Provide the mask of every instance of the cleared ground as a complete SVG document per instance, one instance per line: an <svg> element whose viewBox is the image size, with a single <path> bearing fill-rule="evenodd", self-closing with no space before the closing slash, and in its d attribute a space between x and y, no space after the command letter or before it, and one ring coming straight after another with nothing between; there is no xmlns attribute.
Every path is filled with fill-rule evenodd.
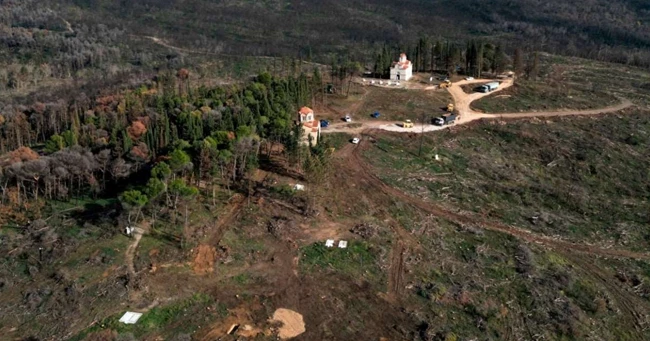
<svg viewBox="0 0 650 341"><path fill-rule="evenodd" d="M379 120L386 121L401 122L406 119L410 119L415 122L421 122L423 115L426 122L430 122L431 118L442 114L448 103L452 103L452 97L445 91L428 91L397 88L390 88L356 84L353 96L347 99L334 97L327 103L329 107L339 113L351 115L353 120L360 121L372 121L371 115L375 112L380 112ZM340 116L330 116L335 120L340 120Z"/></svg>
<svg viewBox="0 0 650 341"><path fill-rule="evenodd" d="M510 122L485 121L424 136L422 155L418 156L420 139L405 139L396 135L381 136L372 151L366 154L378 168L387 171L382 175L389 183L408 190L415 195L444 203L448 206L471 211L548 235L558 235L574 241L587 241L605 246L614 245L639 250L649 248L647 231L643 227L650 219L647 198L650 194L646 169L650 168L650 160L644 152L650 139L650 122L647 111L639 111L620 115L612 115L595 118L561 118L550 121L533 120Z"/></svg>
<svg viewBox="0 0 650 341"><path fill-rule="evenodd" d="M489 96L473 103L472 108L479 111L487 113L503 113L560 110L579 110L599 108L613 104L619 101L616 97L605 92L592 89L587 89L583 87L573 87L569 85L561 83L554 83L550 84L543 81L530 81L521 79L514 86L493 96Z"/></svg>
<svg viewBox="0 0 650 341"><path fill-rule="evenodd" d="M488 113L509 113L539 111L580 110L600 108L616 104L623 98L631 100L634 104L646 107L650 101L650 76L646 70L618 64L610 64L576 58L571 58L542 54L541 61L543 66L537 79L519 79L513 87L472 103L472 108ZM469 93L474 88L466 85L463 89Z"/></svg>

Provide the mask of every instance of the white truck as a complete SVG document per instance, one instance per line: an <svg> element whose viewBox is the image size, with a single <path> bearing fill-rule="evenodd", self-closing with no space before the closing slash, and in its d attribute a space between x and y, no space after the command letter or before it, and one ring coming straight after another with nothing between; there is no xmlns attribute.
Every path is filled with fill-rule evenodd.
<svg viewBox="0 0 650 341"><path fill-rule="evenodd" d="M496 90L499 86L499 82L491 82L489 83L488 83L479 87L478 90L485 93L490 92Z"/></svg>

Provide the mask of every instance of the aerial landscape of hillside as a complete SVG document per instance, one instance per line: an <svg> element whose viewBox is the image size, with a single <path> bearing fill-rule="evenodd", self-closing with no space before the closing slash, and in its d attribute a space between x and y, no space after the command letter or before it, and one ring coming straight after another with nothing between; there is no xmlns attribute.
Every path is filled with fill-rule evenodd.
<svg viewBox="0 0 650 341"><path fill-rule="evenodd" d="M499 0L315 1L113 0L0 0L0 341L267 340L483 341L489 340L650 340L650 3L638 0L521 1Z"/></svg>

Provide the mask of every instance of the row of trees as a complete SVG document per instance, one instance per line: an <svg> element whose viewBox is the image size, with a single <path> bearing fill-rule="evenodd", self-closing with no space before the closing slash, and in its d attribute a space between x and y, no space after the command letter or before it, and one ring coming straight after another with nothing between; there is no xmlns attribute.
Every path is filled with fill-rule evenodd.
<svg viewBox="0 0 650 341"><path fill-rule="evenodd" d="M411 61L416 72L431 72L444 70L449 73L455 73L462 68L466 74L478 77L485 71L497 73L504 71L511 62L501 45L476 41L469 41L465 47L457 43L439 41L434 43L431 38L425 36L419 39L415 44L391 47L384 45L376 55L373 72L379 77L385 77L389 75L390 67L400 53L405 52Z"/></svg>
<svg viewBox="0 0 650 341"><path fill-rule="evenodd" d="M452 74L460 72L473 77L481 77L482 72L500 73L505 71L511 66L513 71L518 75L525 75L531 78L537 77L539 70L539 56L537 52L531 52L527 54L520 48L515 48L512 58L507 54L502 46L475 40L469 41L463 48L460 43L442 42L433 43L429 37L422 37L413 45L391 47L384 45L377 54L374 65L374 74L378 77L389 77L390 67L400 53L405 52L413 64L414 72L438 72L442 71Z"/></svg>

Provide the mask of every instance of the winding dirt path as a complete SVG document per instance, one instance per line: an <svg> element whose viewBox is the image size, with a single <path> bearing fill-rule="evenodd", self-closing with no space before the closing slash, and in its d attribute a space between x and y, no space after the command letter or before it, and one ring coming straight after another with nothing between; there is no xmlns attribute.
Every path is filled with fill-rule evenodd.
<svg viewBox="0 0 650 341"><path fill-rule="evenodd" d="M581 115L596 115L616 112L630 107L634 105L632 102L625 98L622 98L619 104L597 109L593 109L569 111L556 111L540 112L518 113L489 114L490 118L509 119L540 117L574 116Z"/></svg>
<svg viewBox="0 0 650 341"><path fill-rule="evenodd" d="M146 39L151 41L156 44L164 47L170 49L180 52L194 54L199 54L215 56L226 57L247 57L272 60L275 59L280 59L280 57L267 56L263 56L249 55L250 56L235 54L231 54L216 52L212 52L203 50L189 49L176 46L169 43L165 40L161 38L153 36L139 35L130 34L129 36L133 38ZM302 63L321 67L327 67L327 65L312 62L303 60Z"/></svg>

